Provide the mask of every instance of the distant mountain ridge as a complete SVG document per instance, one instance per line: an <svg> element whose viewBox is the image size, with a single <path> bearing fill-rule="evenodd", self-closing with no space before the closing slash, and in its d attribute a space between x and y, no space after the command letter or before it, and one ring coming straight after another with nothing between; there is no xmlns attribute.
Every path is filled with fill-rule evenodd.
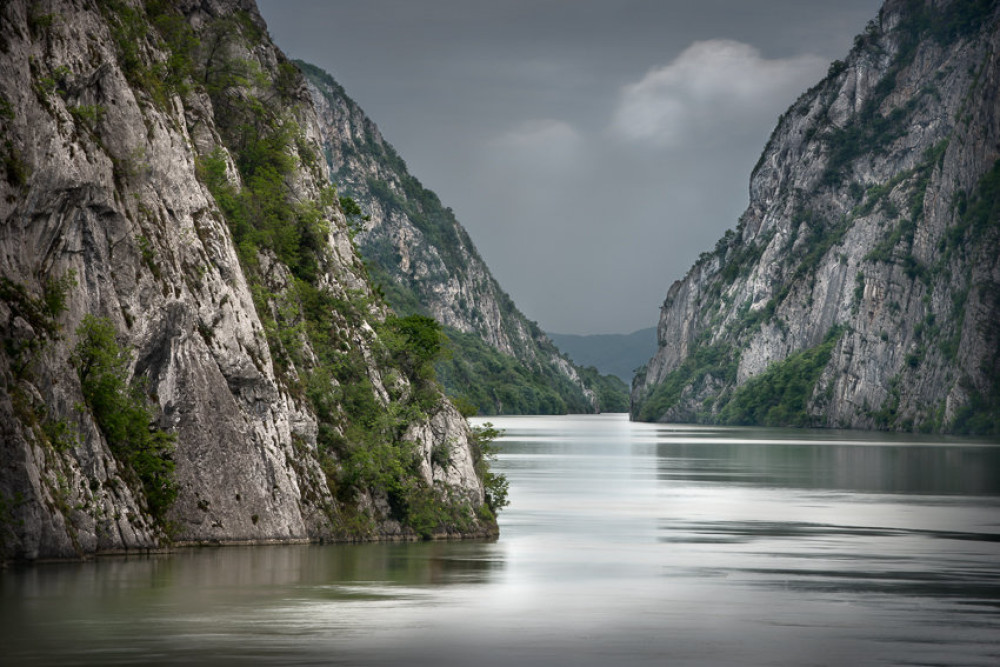
<svg viewBox="0 0 1000 667"><path fill-rule="evenodd" d="M405 162L381 134L377 126L330 75L319 68L299 61L297 65L306 77L320 118L325 157L340 195L351 196L369 218L358 221L357 243L375 283L380 283L394 309L401 314L427 313L443 324L452 344L452 358L437 364L438 375L450 397L474 406L481 414L593 412L627 405L627 388L616 379L581 370L565 358L537 324L527 319L497 282L453 212L409 173Z"/></svg>
<svg viewBox="0 0 1000 667"><path fill-rule="evenodd" d="M650 327L627 334L563 334L547 332L548 337L577 364L583 366L592 366L602 373L615 375L624 381L630 383L637 369L644 364L657 351L656 327Z"/></svg>
<svg viewBox="0 0 1000 667"><path fill-rule="evenodd" d="M988 0L888 0L844 61L833 62L825 79L800 97L780 119L750 179L750 204L735 230L728 233L670 288L661 310L657 352L633 383L632 415L641 420L832 427L983 434L1000 434L1000 3Z"/></svg>

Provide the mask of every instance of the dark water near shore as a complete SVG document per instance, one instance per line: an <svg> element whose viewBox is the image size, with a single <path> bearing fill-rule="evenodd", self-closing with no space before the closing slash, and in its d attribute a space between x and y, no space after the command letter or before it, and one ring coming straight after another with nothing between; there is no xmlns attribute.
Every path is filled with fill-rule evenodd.
<svg viewBox="0 0 1000 667"><path fill-rule="evenodd" d="M175 554L10 568L0 573L0 664L169 664L790 665L1000 665L1000 446L973 441L854 433L685 427L628 423L622 415L498 418L493 422L506 430L497 467L510 479L512 504L502 516L500 540L487 542L262 547L185 550Z"/></svg>

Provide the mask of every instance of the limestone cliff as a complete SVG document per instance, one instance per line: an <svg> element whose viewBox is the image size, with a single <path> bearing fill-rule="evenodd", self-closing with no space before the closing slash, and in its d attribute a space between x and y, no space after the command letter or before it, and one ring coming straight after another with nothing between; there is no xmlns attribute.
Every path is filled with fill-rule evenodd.
<svg viewBox="0 0 1000 667"><path fill-rule="evenodd" d="M426 371L437 332L425 322L389 317L353 247L344 215L330 190L318 123L304 80L271 42L252 0L33 0L12 0L0 6L0 338L0 558L64 557L190 542L250 542L486 534L496 529L482 480L484 459L466 421L440 393Z"/></svg>
<svg viewBox="0 0 1000 667"><path fill-rule="evenodd" d="M752 175L749 206L738 225L669 289L658 324L659 351L633 382L632 416L646 420L685 421L992 433L1000 431L1000 53L1000 8L996 1L958 0L947 2L888 0L845 59L832 64L828 76L804 95L782 116Z"/></svg>
<svg viewBox="0 0 1000 667"><path fill-rule="evenodd" d="M367 219L360 219L357 239L361 252L396 310L429 314L448 328L453 342L453 358L438 365L448 393L471 400L482 413L513 412L592 412L614 402L622 404L627 389L613 378L600 377L595 369L584 371L567 360L536 324L525 317L501 288L452 211L410 174L404 161L382 135L377 126L326 72L302 62L319 114L326 157L338 189L356 199ZM483 364L482 358L497 353L503 357ZM520 382L510 387L504 378L521 377ZM494 372L475 372L476 367L493 366ZM523 400L526 393L535 400Z"/></svg>

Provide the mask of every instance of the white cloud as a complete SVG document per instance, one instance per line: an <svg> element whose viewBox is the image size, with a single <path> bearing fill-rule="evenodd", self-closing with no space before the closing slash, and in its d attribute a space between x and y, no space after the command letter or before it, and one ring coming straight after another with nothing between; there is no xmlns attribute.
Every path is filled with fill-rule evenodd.
<svg viewBox="0 0 1000 667"><path fill-rule="evenodd" d="M500 162L520 165L521 170L526 165L545 171L567 169L579 160L583 146L582 137L574 127L565 121L553 119L537 119L523 122L490 142L490 147Z"/></svg>
<svg viewBox="0 0 1000 667"><path fill-rule="evenodd" d="M630 141L653 143L659 146L673 146L730 129L733 124L755 123L762 119L773 119L791 103L798 94L822 75L828 65L824 59L810 54L784 59L765 59L754 46L730 40L708 40L694 43L669 64L649 71L642 79L623 88L612 122L612 132Z"/></svg>
<svg viewBox="0 0 1000 667"><path fill-rule="evenodd" d="M552 119L537 119L523 122L494 140L494 144L501 147L520 149L555 148L564 149L575 149L580 140L579 134L570 124L563 121Z"/></svg>

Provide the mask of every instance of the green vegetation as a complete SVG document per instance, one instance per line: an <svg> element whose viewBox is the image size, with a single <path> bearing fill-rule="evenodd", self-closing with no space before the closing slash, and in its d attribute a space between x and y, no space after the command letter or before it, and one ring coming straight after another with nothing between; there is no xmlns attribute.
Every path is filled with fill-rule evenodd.
<svg viewBox="0 0 1000 667"><path fill-rule="evenodd" d="M1000 435L1000 382L994 378L992 386L987 392L971 391L969 403L958 410L950 426L949 432L961 435L984 436L993 436Z"/></svg>
<svg viewBox="0 0 1000 667"><path fill-rule="evenodd" d="M771 365L761 374L749 380L734 393L728 400L723 402L718 417L720 423L732 425L789 426L801 427L818 425L816 420L806 409L822 371L828 364L834 347L844 332L843 327L834 327L819 346L792 354L783 360Z"/></svg>
<svg viewBox="0 0 1000 667"><path fill-rule="evenodd" d="M492 443L503 434L489 422L481 426L473 427L473 447L474 465L478 474L483 481L485 490L485 506L494 515L509 504L508 496L509 485L504 475L495 473L490 470L491 464L495 459L496 450Z"/></svg>
<svg viewBox="0 0 1000 667"><path fill-rule="evenodd" d="M0 94L0 121L14 121L15 115L12 104L10 102L4 95Z"/></svg>
<svg viewBox="0 0 1000 667"><path fill-rule="evenodd" d="M671 372L641 403L635 416L640 421L654 421L660 418L672 408L676 407L684 396L698 397L705 388L717 384L731 384L735 381L739 360L739 351L724 343L708 344L706 335L704 335L692 346L693 350L677 369Z"/></svg>
<svg viewBox="0 0 1000 667"><path fill-rule="evenodd" d="M568 412L581 413L589 411L589 405L580 390L555 368L547 364L530 367L513 357L498 352L475 334L463 333L448 327L446 331L452 352L451 357L437 363L437 372L449 396L474 406L481 415L516 414L564 414Z"/></svg>
<svg viewBox="0 0 1000 667"><path fill-rule="evenodd" d="M322 213L323 208L332 205L333 190L322 194L320 200L295 204L290 202L290 192L287 180L297 165L288 152L292 142L292 124L275 119L274 135L263 134L247 140L249 155L237 154L237 166L246 186L239 190L228 181L226 153L220 148L198 160L199 176L212 193L229 224L243 265L252 269L257 265L259 251L263 248L273 251L278 258L290 268L295 276L308 282L315 282L329 225Z"/></svg>
<svg viewBox="0 0 1000 667"><path fill-rule="evenodd" d="M751 310L753 303L749 300L743 303L736 312L737 317L727 325L728 333L738 339L744 340L766 323L773 323L783 331L788 327L782 320L774 320L775 313L796 285L807 279L813 281L816 269L832 249L840 243L853 224L853 217L847 216L832 224L823 216L809 208L800 205L794 209L790 235L785 247L784 261L795 268L785 275L782 284L775 295L767 301L763 307ZM708 290L709 297L718 302L724 289L738 279L747 277L773 238L773 230L747 245L740 244L736 232L730 231L716 245L715 254L722 258L723 264Z"/></svg>
<svg viewBox="0 0 1000 667"><path fill-rule="evenodd" d="M3 339L3 350L12 363L11 367L16 380L31 378L33 365L39 354L50 341L58 339L60 335L59 317L66 309L66 303L69 289L76 284L75 272L71 271L60 277L51 277L44 281L42 297L33 296L25 286L5 277L0 277L0 300L11 310L11 318L20 317L30 325L34 335L23 337L11 337ZM35 415L29 410L20 410L21 414L30 422L37 421L46 415Z"/></svg>
<svg viewBox="0 0 1000 667"><path fill-rule="evenodd" d="M417 279L400 273L399 267L402 258L393 242L377 234L360 235L359 249L365 260L370 276L393 309L401 315L428 314L426 301L435 298L431 290L436 281L444 281L451 275L466 273L469 263L482 261L451 209L444 206L436 195L409 173L405 162L392 147L367 129L364 138L355 143L337 146L344 154L363 157L394 173L400 183L398 188L366 175L337 173L338 164L329 163L333 177L364 179L357 192L341 198L341 206L356 232L365 216L353 196L365 201L375 199L387 217L404 216L423 234L422 243L433 248L444 265L437 275ZM548 355L558 355L558 351L544 342L543 333L532 323L524 320L528 326L530 336L535 342L526 342L524 354L503 355L483 342L482 338L448 330L452 358L439 362L437 369L448 395L483 414L560 414L568 412L591 412L592 408L581 390L550 363L536 360ZM627 390L622 383L583 371L591 387L602 397L602 404L619 408L627 404ZM351 102L340 85L324 71L307 63L295 61L300 70L322 90L328 90L331 103ZM509 296L496 289L503 314L500 325L509 326L521 317ZM518 331L506 331L509 340L517 341L522 337ZM328 146L327 155L329 161L333 152Z"/></svg>
<svg viewBox="0 0 1000 667"><path fill-rule="evenodd" d="M120 65L130 83L137 88L148 91L158 103L163 102L165 97L162 81L153 68L147 66L142 49L147 44L149 24L141 4L138 9L120 0L101 0L99 6L110 24Z"/></svg>
<svg viewBox="0 0 1000 667"><path fill-rule="evenodd" d="M409 285L397 281L382 264L365 255L366 259L366 265L372 283L381 294L394 311L400 314L425 313L426 310L420 301L418 296Z"/></svg>
<svg viewBox="0 0 1000 667"><path fill-rule="evenodd" d="M150 20L155 27L168 53L167 61L154 66L154 72L161 79L163 90L169 94L186 95L191 89L191 80L196 74L195 64L197 49L201 46L199 41L187 20L173 7L173 3L168 0L145 0L145 7Z"/></svg>
<svg viewBox="0 0 1000 667"><path fill-rule="evenodd" d="M944 265L954 254L963 253L972 240L992 236L995 240L1000 232L1000 159L980 180L973 192L956 198L957 223L947 231L941 241L942 257L939 264ZM1000 322L982 323L982 331L993 345L992 354L984 361L983 370L990 383L985 387L977 388L966 382L965 388L970 397L969 404L958 411L949 429L956 433L972 435L1000 435L1000 347ZM944 344L944 350L953 356L957 355L969 292L969 287L955 294L952 305L953 319L957 324L955 335ZM1000 307L1000 291L995 284L981 283L974 287L991 306L994 313Z"/></svg>
<svg viewBox="0 0 1000 667"><path fill-rule="evenodd" d="M403 194L398 194L389 188L387 184L377 179L368 179L365 185L369 193L379 201L388 216L397 213L406 215L423 234L428 243L437 249L448 265L464 265L467 252L476 253L465 231L458 223L451 209L444 207L435 193L425 188L420 181L409 173L405 162L390 144L378 140L368 131L358 151L372 157L399 176ZM350 101L343 88L325 71L308 63L296 60L295 65L309 78L323 88L329 88L344 99ZM389 270L398 263L398 258L393 257L391 249L362 244L361 250L367 261ZM336 180L336 165L330 164L331 172ZM352 151L352 147L344 146L344 151Z"/></svg>
<svg viewBox="0 0 1000 667"><path fill-rule="evenodd" d="M7 182L15 188L19 188L27 183L31 170L24 160L20 150L15 146L12 138L6 138L0 146L0 168L4 172ZM9 123L15 119L15 112L12 104L4 95L0 94L0 124L6 136L11 136Z"/></svg>
<svg viewBox="0 0 1000 667"><path fill-rule="evenodd" d="M852 314L857 315L862 301L863 301L865 289L865 277L863 272L858 271L855 276L855 286L852 297Z"/></svg>
<svg viewBox="0 0 1000 667"><path fill-rule="evenodd" d="M133 473L140 484L151 514L160 521L177 496L177 488L173 480L174 463L171 457L175 436L155 427L154 415L139 386L129 386L128 379L131 353L117 342L115 329L109 319L87 315L76 331L78 340L71 359L79 377L85 401L117 460Z"/></svg>
<svg viewBox="0 0 1000 667"><path fill-rule="evenodd" d="M856 116L844 128L831 128L822 136L830 152L822 183L831 186L839 185L848 174L851 163L861 156L881 153L894 141L906 133L908 126L907 120L919 103L919 98L913 97L905 105L894 108L883 114L881 109L889 95L896 87L896 78L913 61L920 41L930 37L942 46L946 46L981 29L995 9L995 0L958 0L942 5L934 5L918 0L909 0L901 22L892 29L899 46L890 67ZM876 43L878 28L870 23L868 30L855 40L855 50L881 50ZM938 93L932 85L923 90L923 95L934 96Z"/></svg>
<svg viewBox="0 0 1000 667"><path fill-rule="evenodd" d="M82 124L93 132L104 116L106 111L104 107L100 105L78 105L68 107L68 110L76 122Z"/></svg>
<svg viewBox="0 0 1000 667"><path fill-rule="evenodd" d="M37 38L41 36L52 27L58 17L54 14L41 12L40 3L36 1L31 3L28 8L27 17L27 24L30 32L33 38Z"/></svg>
<svg viewBox="0 0 1000 667"><path fill-rule="evenodd" d="M612 374L604 375L594 366L582 366L578 368L580 376L583 380L585 385L596 393L600 411L614 413L625 412L629 410L629 386L617 376Z"/></svg>
<svg viewBox="0 0 1000 667"><path fill-rule="evenodd" d="M508 414L551 414L584 413L591 411L590 403L575 384L553 366L546 363L530 366L511 356L500 353L475 334L464 333L451 328L445 328L451 354L436 365L437 373L449 398L464 406L469 414L491 415ZM577 368L586 388L595 391L601 412L623 412L628 410L628 387L618 377L601 374L595 367Z"/></svg>
<svg viewBox="0 0 1000 667"><path fill-rule="evenodd" d="M917 37L928 35L942 46L946 46L961 38L967 37L983 29L996 9L996 0L955 0L942 6L938 5L930 5L919 0L909 0L909 20L902 26L909 34Z"/></svg>
<svg viewBox="0 0 1000 667"><path fill-rule="evenodd" d="M821 262L831 248L839 244L853 223L853 219L845 216L834 225L815 212L804 207L796 210L793 220L793 234L807 240L801 247L798 264L790 279L786 282L786 286L797 280L813 275ZM776 300L780 303L787 294L787 288ZM794 238L789 243L790 248L794 243Z"/></svg>
<svg viewBox="0 0 1000 667"><path fill-rule="evenodd" d="M899 416L900 396L900 389L901 375L896 375L890 381L888 389L888 395L878 410L869 410L868 413L877 428L887 430L896 427Z"/></svg>
<svg viewBox="0 0 1000 667"><path fill-rule="evenodd" d="M920 164L913 169L902 172L886 183L880 186L874 186L868 190L864 204L859 209L860 213L866 215L880 202L884 206L888 201L889 194L901 186L909 188L907 203L909 208L906 217L899 217L898 208L894 214L889 210L890 217L897 217L897 222L886 235L865 256L865 260L889 263L897 260L897 248L902 247L905 253L902 259L905 261L912 246L915 231L923 211L924 199L931 174L936 166L939 166L949 143L947 138L926 151Z"/></svg>
<svg viewBox="0 0 1000 667"><path fill-rule="evenodd" d="M990 171L983 176L971 196L959 192L954 203L958 217L958 223L948 229L940 243L940 249L943 254L943 261L947 261L953 254L961 252L970 239L980 238L989 231L1000 227L1000 159L994 163Z"/></svg>
<svg viewBox="0 0 1000 667"><path fill-rule="evenodd" d="M441 325L435 319L422 315L414 314L402 318L394 316L387 317L382 337L397 363L408 375L426 381L432 381L435 377L434 362L443 356L447 340L442 331Z"/></svg>
<svg viewBox="0 0 1000 667"><path fill-rule="evenodd" d="M363 290L343 290L326 275L333 262L326 241L335 209L342 210L355 232L363 213L354 200L327 186L314 200L305 200L290 187L298 169L311 170L318 158L294 119L296 101L288 96L298 88L298 73L284 62L273 77L240 55L261 36L245 16L218 19L204 29L197 71L212 101L224 145L198 159L198 174L213 195L230 228L266 332L279 377L297 398L312 408L318 422L318 455L328 486L339 506L328 508L332 520L353 536L367 535L371 523L352 509L361 493L385 494L392 516L424 538L446 529L472 530L476 516L468 500L441 486L429 486L420 473L421 460L417 445L406 438L408 427L433 415L443 399L433 366L447 354L446 339L437 321L418 313L382 318L380 296ZM273 288L260 270L261 257L270 254L286 265L292 274L287 288ZM440 465L450 457L449 445L443 444L431 456ZM239 186L230 176L231 163L239 174ZM375 335L364 334L365 321L375 329Z"/></svg>
<svg viewBox="0 0 1000 667"><path fill-rule="evenodd" d="M873 96L865 104L852 122L843 128L831 130L824 138L829 148L829 156L822 180L825 185L838 186L847 175L849 165L860 156L883 153L890 143L906 134L908 126L906 120L915 108L915 100L911 100L907 105L893 109L887 115L883 115L879 110L883 97Z"/></svg>
<svg viewBox="0 0 1000 667"><path fill-rule="evenodd" d="M339 198L340 207L348 221L348 226L353 236L357 234L363 227L363 222L369 220L370 216L364 215L362 210L357 202L352 198L348 196L343 196Z"/></svg>
<svg viewBox="0 0 1000 667"><path fill-rule="evenodd" d="M41 353L51 341L59 339L61 327L58 321L59 316L66 311L69 290L76 284L75 274L72 270L59 277L50 277L43 281L41 298L33 296L26 287L5 277L0 277L0 299L11 312L11 319L18 316L31 326L32 335L4 337L3 351L10 363L13 381L7 389L15 415L25 428L33 432L38 442L47 443L57 452L64 452L73 448L78 442L79 435L74 425L64 419L57 419L49 413L46 405L34 403L22 381L37 382L35 364Z"/></svg>
<svg viewBox="0 0 1000 667"><path fill-rule="evenodd" d="M765 235L749 244L743 244L734 230L727 230L726 234L717 242L714 253L718 255L722 263L720 278L723 282L728 284L740 277L745 277L760 258L773 237L773 233Z"/></svg>
<svg viewBox="0 0 1000 667"><path fill-rule="evenodd" d="M0 164L6 174L6 178L8 182L15 187L21 187L27 184L32 172L31 168L25 161L19 149L9 139L4 141L3 148L0 152Z"/></svg>
<svg viewBox="0 0 1000 667"><path fill-rule="evenodd" d="M167 0L147 0L135 7L121 0L98 0L98 6L110 25L120 66L132 86L147 93L157 108L167 108L171 95L186 95L196 74L195 62L197 50L202 46L188 23L175 6ZM150 45L168 53L166 61L151 61Z"/></svg>

